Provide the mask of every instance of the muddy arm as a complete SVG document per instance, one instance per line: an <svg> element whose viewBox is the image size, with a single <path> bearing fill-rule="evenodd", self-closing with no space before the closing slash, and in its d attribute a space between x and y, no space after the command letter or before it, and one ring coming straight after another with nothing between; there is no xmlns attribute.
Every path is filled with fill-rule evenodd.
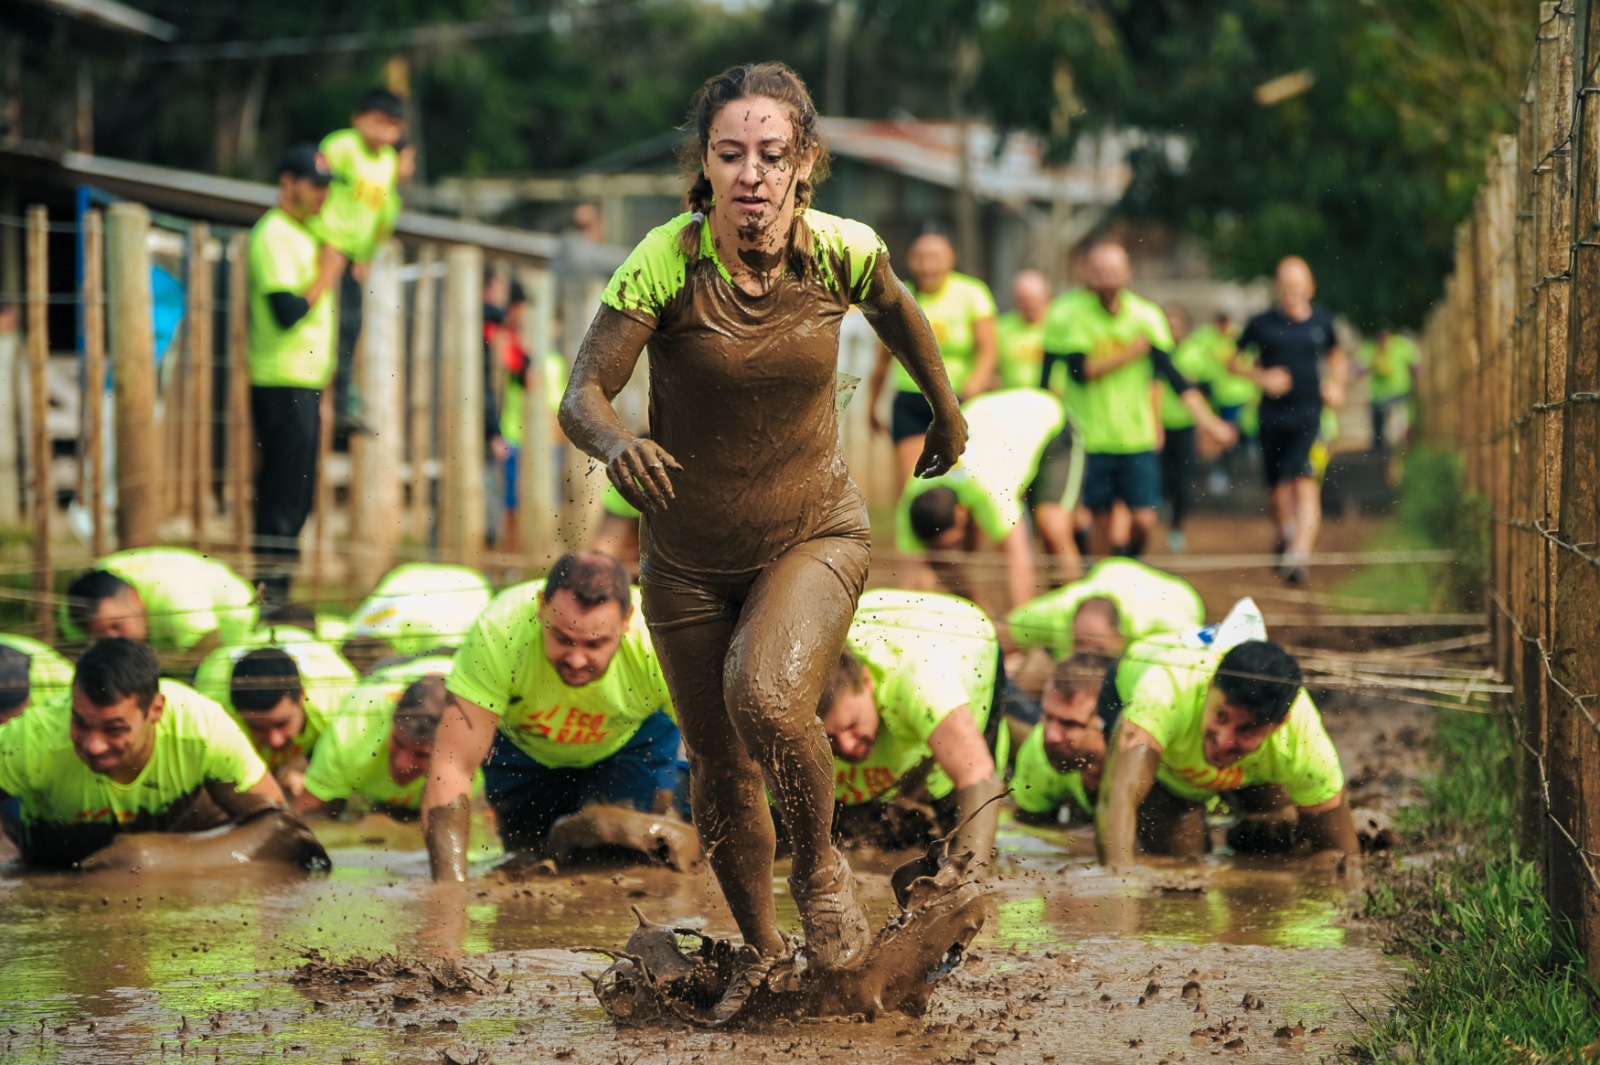
<svg viewBox="0 0 1600 1065"><path fill-rule="evenodd" d="M995 764L967 706L962 706L949 713L929 737L929 747L937 761L954 783L957 823L967 822L950 844L949 850L952 855L971 850L978 866L987 866L991 860L998 820L1000 803L989 803L1004 790L997 778Z"/></svg>
<svg viewBox="0 0 1600 1065"><path fill-rule="evenodd" d="M861 304L862 311L881 341L906 369L933 409L934 421L927 434L927 443L914 473L918 476L934 476L949 470L966 449L967 429L932 331L914 298L889 268L886 257L881 257L871 284L872 297Z"/></svg>
<svg viewBox="0 0 1600 1065"><path fill-rule="evenodd" d="M606 464L608 476L625 499L644 513L655 513L665 508L673 493L667 470L682 468L663 448L626 430L610 403L629 381L644 347L655 330L607 306L600 307L581 346L559 412L559 423L568 438L588 455Z"/></svg>
<svg viewBox="0 0 1600 1065"><path fill-rule="evenodd" d="M1140 807L1155 785L1162 749L1149 733L1128 721L1122 721L1118 726L1104 780L1099 792L1096 814L1096 843L1100 860L1114 872L1126 870L1135 863L1137 843L1137 818Z"/></svg>
<svg viewBox="0 0 1600 1065"><path fill-rule="evenodd" d="M470 822L470 793L472 777L489 752L499 720L486 709L458 697L448 702L438 728L422 801L424 833L434 880L464 881L466 877Z"/></svg>
<svg viewBox="0 0 1600 1065"><path fill-rule="evenodd" d="M280 786L271 773L266 773L253 787L241 792L230 783L213 780L206 783L206 789L213 801L234 821L239 821L270 807L285 807L287 803Z"/></svg>
<svg viewBox="0 0 1600 1065"><path fill-rule="evenodd" d="M1332 864L1345 857L1359 856L1360 845L1350 808L1342 790L1335 798L1326 803L1311 807L1303 807L1298 809L1297 848L1306 848L1311 862Z"/></svg>

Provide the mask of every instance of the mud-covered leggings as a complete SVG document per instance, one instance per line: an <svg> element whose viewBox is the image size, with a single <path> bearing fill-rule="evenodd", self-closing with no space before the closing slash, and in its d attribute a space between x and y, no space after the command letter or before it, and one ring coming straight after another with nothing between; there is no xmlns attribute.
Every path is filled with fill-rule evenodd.
<svg viewBox="0 0 1600 1065"><path fill-rule="evenodd" d="M817 712L823 686L836 666L866 575L870 551L865 537L837 536L811 540L789 549L752 577L736 581L690 579L646 570L642 577L644 611L674 704L689 757L692 817L744 940L766 954L781 950L771 883L776 838L765 787L770 784L794 847L793 875L801 883L830 858L834 791L833 757Z"/></svg>

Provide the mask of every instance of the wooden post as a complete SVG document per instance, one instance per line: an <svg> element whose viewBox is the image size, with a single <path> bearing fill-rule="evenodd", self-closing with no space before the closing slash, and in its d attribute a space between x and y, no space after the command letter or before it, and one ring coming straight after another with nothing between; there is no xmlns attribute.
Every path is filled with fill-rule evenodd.
<svg viewBox="0 0 1600 1065"><path fill-rule="evenodd" d="M1600 740L1593 721L1594 705L1580 706L1564 695L1552 702L1550 718L1550 842L1546 863L1547 894L1561 935L1569 938L1584 958L1592 978L1600 974L1600 905L1587 856L1600 852ZM1600 690L1600 661L1594 653L1594 634L1600 630L1600 570L1579 554L1595 555L1600 526L1595 501L1600 490L1600 404L1578 402L1570 405L1562 438L1560 536L1573 549L1557 551L1555 630L1551 636L1552 676L1579 697ZM1600 243L1593 239L1600 226L1600 210L1593 192L1600 180L1600 111L1595 94L1598 88L1591 75L1585 78L1573 144L1573 229L1579 236L1572 255L1565 395L1600 391ZM1600 5L1588 4L1580 37L1586 45L1575 69L1590 73L1600 45Z"/></svg>
<svg viewBox="0 0 1600 1065"><path fill-rule="evenodd" d="M333 389L331 385L322 392L312 514L307 523L308 532L302 530L302 537L310 536L307 564L309 568L310 602L314 608L322 603L325 584L325 570L332 543L332 527L334 492L330 466L334 438ZM323 297L334 299L333 317L336 324L343 311L341 288L334 286ZM357 381L362 358L362 339L358 338L351 381ZM346 456L353 459L357 447L353 447ZM363 285L359 298L365 294Z"/></svg>
<svg viewBox="0 0 1600 1065"><path fill-rule="evenodd" d="M578 449L567 448L565 478L565 505L559 520L560 538L570 550L578 550L587 545L593 537L601 515L607 478L603 466ZM564 278L564 344L569 352L577 351L598 305L604 282L580 277ZM635 370L635 377L647 371L648 352Z"/></svg>
<svg viewBox="0 0 1600 1065"><path fill-rule="evenodd" d="M364 405L377 432L368 435L353 470L350 486L352 575L358 593L371 589L391 566L404 518L399 473L403 460L405 413L401 358L403 311L399 247L391 241L379 249L369 265L363 327L365 353L359 383Z"/></svg>
<svg viewBox="0 0 1600 1065"><path fill-rule="evenodd" d="M118 203L109 208L107 226L109 336L114 385L118 542L124 548L151 546L158 540L161 497L160 440L154 414L156 393L153 342L149 248L149 212L142 204Z"/></svg>
<svg viewBox="0 0 1600 1065"><path fill-rule="evenodd" d="M239 233L230 238L227 254L229 269L228 339L227 470L228 499L232 520L232 536L240 572L254 574L254 544L253 517L255 453L253 440L248 361L249 284L248 273L248 234Z"/></svg>
<svg viewBox="0 0 1600 1065"><path fill-rule="evenodd" d="M187 423L185 461L186 485L184 494L189 507L192 539L197 549L205 550L207 543L206 525L210 479L212 431L211 405L214 346L213 342L214 266L210 254L211 237L207 223L197 222L190 230L188 350L187 371L188 381L186 410L181 415Z"/></svg>
<svg viewBox="0 0 1600 1065"><path fill-rule="evenodd" d="M94 558L99 559L107 553L105 498L105 425L106 350L104 220L100 210L90 210L83 217L83 243L84 265L83 287L85 367L84 420L84 484L91 521L91 550Z"/></svg>
<svg viewBox="0 0 1600 1065"><path fill-rule="evenodd" d="M482 250L474 246L456 245L448 249L440 369L441 420L440 531L440 558L476 566L482 552L486 519L484 492L485 473L483 408L484 366L482 327Z"/></svg>
<svg viewBox="0 0 1600 1065"><path fill-rule="evenodd" d="M547 269L524 268L520 276L529 301L522 325L523 342L531 363L525 394L518 491L521 514L522 545L507 545L509 549L521 548L530 572L544 573L557 557L557 516L555 505L554 435L551 424L551 404L560 399L549 394L556 384L547 373L555 298L555 279Z"/></svg>
<svg viewBox="0 0 1600 1065"><path fill-rule="evenodd" d="M423 546L429 545L433 524L433 508L429 466L434 458L434 414L438 398L434 372L438 282L434 275L438 260L437 249L432 245L423 245L416 264L417 278L413 304L413 319L410 341L411 374L410 437L412 536Z"/></svg>
<svg viewBox="0 0 1600 1065"><path fill-rule="evenodd" d="M48 212L42 205L29 208L27 219L27 347L31 473L29 499L33 533L33 586L38 632L42 635L51 631L53 596L53 572L51 560L51 514L54 504L51 476L52 451L49 432L47 379L50 347L48 332L49 259L48 252Z"/></svg>

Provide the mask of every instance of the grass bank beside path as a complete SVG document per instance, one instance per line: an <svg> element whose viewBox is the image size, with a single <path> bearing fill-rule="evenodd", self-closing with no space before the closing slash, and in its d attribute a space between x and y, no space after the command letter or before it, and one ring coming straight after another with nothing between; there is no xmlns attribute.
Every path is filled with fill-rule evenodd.
<svg viewBox="0 0 1600 1065"><path fill-rule="evenodd" d="M1394 951L1410 965L1406 982L1365 1012L1370 1028L1350 1049L1358 1060L1383 1062L1512 1063L1531 1065L1600 1061L1600 1019L1596 991L1583 968L1563 961L1538 867L1515 852L1513 749L1505 718L1440 710L1432 739L1435 772L1423 782L1422 801L1402 811L1397 827L1405 840L1397 856L1374 864L1366 915L1391 923ZM1449 567L1411 567L1406 580L1396 581L1393 566L1356 575L1341 591L1383 601L1391 609L1467 610L1481 603L1487 540L1479 513L1462 491L1459 463L1453 456L1422 452L1408 456L1400 507L1372 546L1379 548L1452 548L1459 562Z"/></svg>

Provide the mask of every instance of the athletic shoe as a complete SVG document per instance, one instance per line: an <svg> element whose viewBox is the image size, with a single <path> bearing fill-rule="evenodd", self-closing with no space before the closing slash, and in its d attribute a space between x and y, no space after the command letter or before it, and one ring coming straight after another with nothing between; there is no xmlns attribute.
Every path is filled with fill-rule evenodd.
<svg viewBox="0 0 1600 1065"><path fill-rule="evenodd" d="M859 958L869 945L871 937L867 921L855 897L855 881L848 865L838 851L834 849L832 861L819 869L803 885L791 877L789 885L800 914L805 938L804 951L810 963L822 969L838 969L846 967Z"/></svg>

